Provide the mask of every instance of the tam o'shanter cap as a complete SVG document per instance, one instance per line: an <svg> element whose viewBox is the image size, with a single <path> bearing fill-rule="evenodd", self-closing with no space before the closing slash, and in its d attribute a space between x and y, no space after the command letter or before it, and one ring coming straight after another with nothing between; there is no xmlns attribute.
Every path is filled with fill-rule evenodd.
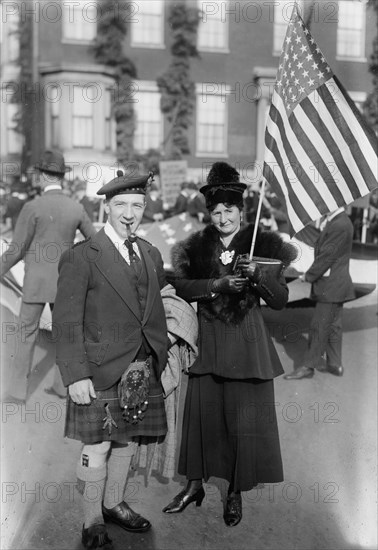
<svg viewBox="0 0 378 550"><path fill-rule="evenodd" d="M35 168L43 172L62 175L67 172L72 170L69 166L65 165L64 155L60 151L54 150L47 150L41 155L39 163L35 164Z"/></svg>
<svg viewBox="0 0 378 550"><path fill-rule="evenodd" d="M205 196L207 205L219 203L225 202L236 203L242 200L243 191L248 187L245 183L240 182L239 173L238 171L226 162L216 162L213 165L207 177L207 184L199 189Z"/></svg>
<svg viewBox="0 0 378 550"><path fill-rule="evenodd" d="M98 190L96 195L106 195L106 197L111 197L120 194L146 194L148 184L150 179L153 181L153 173L151 172L147 175L136 177L131 177L124 175L122 171L118 169L117 173L117 177L112 180Z"/></svg>

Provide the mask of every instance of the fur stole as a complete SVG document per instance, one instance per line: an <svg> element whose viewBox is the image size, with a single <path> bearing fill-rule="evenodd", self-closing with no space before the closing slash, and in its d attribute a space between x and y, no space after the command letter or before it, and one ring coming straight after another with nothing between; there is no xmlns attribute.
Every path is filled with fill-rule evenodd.
<svg viewBox="0 0 378 550"><path fill-rule="evenodd" d="M172 264L176 278L189 279L204 279L219 278L232 273L233 263L224 266L219 259L222 249L219 232L212 225L208 225L203 230L193 234L187 239L176 244L172 249ZM239 294L220 294L214 301L201 303L201 309L208 319L217 318L227 323L239 324L250 309L255 306L258 301L258 294L252 287ZM270 231L258 231L256 240L254 256L279 259L286 268L296 257L297 252L294 246L284 242L278 234ZM228 249L235 251L235 260L238 254L249 254L254 229L254 225L246 225L235 235Z"/></svg>

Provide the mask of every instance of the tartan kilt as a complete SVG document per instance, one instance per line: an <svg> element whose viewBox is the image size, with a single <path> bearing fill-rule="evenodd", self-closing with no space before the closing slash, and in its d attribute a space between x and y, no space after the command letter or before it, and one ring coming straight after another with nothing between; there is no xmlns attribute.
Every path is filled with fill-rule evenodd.
<svg viewBox="0 0 378 550"><path fill-rule="evenodd" d="M88 405L76 405L68 395L67 400L67 406L64 437L80 440L85 444L93 444L105 441L112 441L120 443L125 443L138 436L156 437L165 435L167 431L167 425L164 401L161 382L156 379L155 369L151 368L149 380L149 389L148 406L143 419L134 424L124 421L118 397L118 382L109 389L101 391L96 390L97 397ZM103 428L106 417L105 405L108 404L111 416L117 426L112 425L110 432L107 427Z"/></svg>

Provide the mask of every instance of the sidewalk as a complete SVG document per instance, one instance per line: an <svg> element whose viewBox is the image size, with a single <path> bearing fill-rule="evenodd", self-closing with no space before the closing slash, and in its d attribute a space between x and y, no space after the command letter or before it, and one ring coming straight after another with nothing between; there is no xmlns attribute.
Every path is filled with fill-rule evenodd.
<svg viewBox="0 0 378 550"><path fill-rule="evenodd" d="M276 404L284 463L285 481L274 486L259 487L243 495L243 520L236 528L227 528L223 521L222 493L226 489L221 480L211 479L206 486L206 497L200 509L191 504L182 514L167 516L160 511L182 487L184 480L178 477L170 482L152 477L146 488L143 472L136 472L130 477L128 502L154 525L149 533L131 534L114 525L108 527L117 550L242 550L341 549L345 550L372 549L377 547L376 525L377 371L377 291L345 305L344 320L344 375L341 379L325 373L316 373L313 379L286 382L281 376L276 381ZM81 443L63 438L65 403L52 400L43 390L51 381L54 350L45 331L37 349L36 366L32 376L33 394L26 407L2 403L1 441L2 472L2 500L1 549L75 550L80 548L81 516L80 498L74 489L76 464ZM264 314L274 336L274 341L286 372L290 371L299 360L306 344L307 330L312 311L311 307L279 311L265 310ZM3 341L2 354L2 387L6 386L6 369L14 349L14 342L10 335L4 341L4 327L15 320L8 310L2 308ZM376 277L376 262L369 262L370 277Z"/></svg>

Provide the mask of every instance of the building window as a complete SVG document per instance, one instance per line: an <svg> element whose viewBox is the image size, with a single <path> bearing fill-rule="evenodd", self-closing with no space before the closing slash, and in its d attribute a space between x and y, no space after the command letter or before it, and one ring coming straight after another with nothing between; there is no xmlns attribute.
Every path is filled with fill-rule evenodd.
<svg viewBox="0 0 378 550"><path fill-rule="evenodd" d="M83 147L89 148L93 147L93 128L94 102L94 88L89 86L87 87L74 87L74 97L72 105L72 144L74 148Z"/></svg>
<svg viewBox="0 0 378 550"><path fill-rule="evenodd" d="M51 101L50 106L50 120L51 142L51 147L59 147L59 100L57 99L55 101ZM59 91L57 87L53 87L51 91L51 98L59 98Z"/></svg>
<svg viewBox="0 0 378 550"><path fill-rule="evenodd" d="M14 12L9 13L3 8L3 4L1 4L1 10L0 14L1 18L0 23L0 32L2 47L1 57L2 63L7 63L16 62L19 57L19 14L18 10Z"/></svg>
<svg viewBox="0 0 378 550"><path fill-rule="evenodd" d="M63 40L68 41L90 42L95 38L97 31L97 23L98 15L97 8L94 2L81 2L83 3L66 1L63 4Z"/></svg>
<svg viewBox="0 0 378 550"><path fill-rule="evenodd" d="M225 95L213 95L199 93L197 96L197 112L196 135L196 151L198 155L214 155L225 156L227 153L227 104Z"/></svg>
<svg viewBox="0 0 378 550"><path fill-rule="evenodd" d="M362 113L364 112L364 104L366 100L367 94L366 92L360 92L348 91L348 94L350 97L354 102L359 111Z"/></svg>
<svg viewBox="0 0 378 550"><path fill-rule="evenodd" d="M365 58L365 7L363 3L350 0L340 0L338 3L339 10L338 11L337 48L337 56L345 58Z"/></svg>
<svg viewBox="0 0 378 550"><path fill-rule="evenodd" d="M148 90L142 88L144 86L139 84L139 89L136 95L136 103L134 103L134 107L136 118L136 130L134 138L134 147L138 152L143 153L150 149L161 149L163 134L163 121L160 106L160 94L156 88Z"/></svg>
<svg viewBox="0 0 378 550"><path fill-rule="evenodd" d="M104 99L105 103L104 107L105 115L105 135L104 133L105 150L114 150L115 130L115 126L114 119L112 113L112 102L111 89L105 90Z"/></svg>
<svg viewBox="0 0 378 550"><path fill-rule="evenodd" d="M164 0L146 0L137 2L138 9L133 18L133 21L131 25L131 46L138 47L164 47Z"/></svg>
<svg viewBox="0 0 378 550"><path fill-rule="evenodd" d="M292 0L280 0L279 3L277 2L274 3L274 16L273 39L273 55L280 55L281 53L288 26L292 13L293 8L296 3L300 13L303 17L302 7L303 9L303 0L295 2Z"/></svg>
<svg viewBox="0 0 378 550"><path fill-rule="evenodd" d="M17 154L21 153L22 149L22 137L20 133L16 131L17 124L16 119L20 106L20 105L12 103L8 103L6 106L6 124L7 154Z"/></svg>
<svg viewBox="0 0 378 550"><path fill-rule="evenodd" d="M198 0L198 7L200 11L200 22L198 28L198 38L197 45L199 50L204 51L228 51L228 17L224 15L222 18L222 13L225 3L221 2L217 7L216 3L203 2L203 0ZM204 4L210 5L211 9L203 9L205 8Z"/></svg>

